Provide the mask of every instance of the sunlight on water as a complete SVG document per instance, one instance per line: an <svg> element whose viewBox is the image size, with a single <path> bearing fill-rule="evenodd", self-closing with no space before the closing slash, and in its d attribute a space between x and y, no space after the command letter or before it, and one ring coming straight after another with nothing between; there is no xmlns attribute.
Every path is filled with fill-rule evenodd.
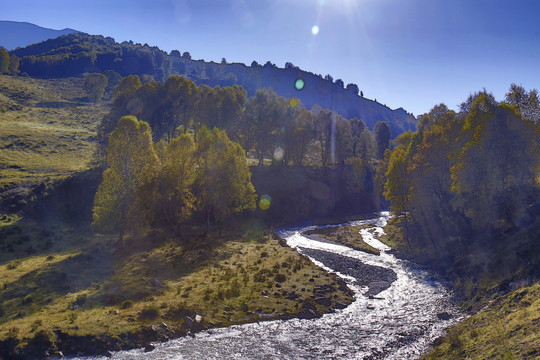
<svg viewBox="0 0 540 360"><path fill-rule="evenodd" d="M271 321L211 330L197 334L195 338L181 338L161 344L153 351L145 354L142 349L114 353L114 359L298 359L415 359L428 350L430 342L443 334L445 328L456 322L460 316L455 305L450 300L450 294L442 283L432 278L430 274L405 261L383 252L391 249L376 239L389 217L387 211L378 215L373 228L360 231L363 238L371 245L383 251L380 256L360 252L341 245L306 238L301 232L316 227L282 229L278 232L293 248L315 249L327 251L359 260L363 263L392 270L398 277L387 289L372 297L364 296L367 288L358 284L349 276L343 276L355 294L355 301L346 308L313 320L296 319ZM448 321L440 320L436 315L442 312L448 312L453 318ZM346 225L365 225L369 221L357 221ZM332 271L321 262L315 261L320 266Z"/></svg>

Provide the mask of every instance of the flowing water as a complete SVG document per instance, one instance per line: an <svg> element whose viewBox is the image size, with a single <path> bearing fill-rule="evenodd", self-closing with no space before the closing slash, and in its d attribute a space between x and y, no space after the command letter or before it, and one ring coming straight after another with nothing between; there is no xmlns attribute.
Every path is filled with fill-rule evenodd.
<svg viewBox="0 0 540 360"><path fill-rule="evenodd" d="M377 240L389 216L389 212L383 212L370 220L352 222L344 225L374 224L373 228L360 230L364 241L382 251L380 256L369 254L329 242L313 240L303 236L302 232L315 227L281 229L279 233L289 245L308 255L312 249L325 251L356 259L365 264L385 268L395 272L391 285L375 296L367 296L367 287L359 285L351 276L338 273L355 292L355 301L346 308L313 320L298 319L269 321L209 330L196 334L195 338L185 337L160 344L153 352L144 353L143 349L115 352L112 359L415 359L428 350L431 342L444 333L444 329L457 321L460 316L447 288L429 273L406 261L400 260L387 252L390 248ZM336 272L324 265L324 257L321 261L312 260L329 271ZM451 320L440 320L440 313L450 314Z"/></svg>

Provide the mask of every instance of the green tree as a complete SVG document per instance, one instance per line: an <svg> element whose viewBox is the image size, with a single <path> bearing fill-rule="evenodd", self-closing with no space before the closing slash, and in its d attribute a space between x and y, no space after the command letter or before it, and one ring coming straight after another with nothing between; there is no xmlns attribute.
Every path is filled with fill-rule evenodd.
<svg viewBox="0 0 540 360"><path fill-rule="evenodd" d="M195 143L192 136L188 134L181 134L179 137L175 138L168 144L163 144L164 150L160 155L162 167L157 181L156 198L157 211L163 221L174 230L178 232L180 224L184 222L190 218L195 208L195 203L196 199L192 192L192 186L196 176L195 147Z"/></svg>
<svg viewBox="0 0 540 360"><path fill-rule="evenodd" d="M107 77L105 75L97 73L92 73L94 74L89 74L86 78L83 86L90 100L91 100L95 103L101 100L108 83Z"/></svg>
<svg viewBox="0 0 540 360"><path fill-rule="evenodd" d="M365 123L361 120L356 118L354 118L350 120L351 128L351 133L353 140L353 156L356 157L357 155L357 149L359 141L360 136L366 128L366 127Z"/></svg>
<svg viewBox="0 0 540 360"><path fill-rule="evenodd" d="M205 215L208 228L212 219L222 224L228 215L254 209L256 197L254 188L251 182L251 174L246 159L245 153L240 144L230 141L225 131L216 128L209 130L204 126L197 132L197 146L196 155L198 171L194 186L194 192L198 200L197 208Z"/></svg>
<svg viewBox="0 0 540 360"><path fill-rule="evenodd" d="M482 91L472 102L463 126L463 145L456 157L456 161L451 169L452 189L459 197L458 205L471 221L475 229L479 231L492 230L510 225L516 227L523 213L527 198L534 183L535 170L539 161L534 139L534 131L531 123L526 121L510 106L497 103L491 94Z"/></svg>
<svg viewBox="0 0 540 360"><path fill-rule="evenodd" d="M4 47L0 47L0 74L8 74L9 71L10 59L9 53L7 51Z"/></svg>
<svg viewBox="0 0 540 360"><path fill-rule="evenodd" d="M382 159L384 152L390 146L391 133L389 125L386 122L380 121L375 124L373 132L374 134L377 148L376 151L376 155L377 159Z"/></svg>
<svg viewBox="0 0 540 360"><path fill-rule="evenodd" d="M128 226L147 222L151 220L151 213L148 201L148 188L153 181L159 169L159 161L155 152L153 145L150 127L146 122L139 121L133 116L125 116L120 119L115 130L111 133L107 150L107 161L108 167L103 174L103 179L95 195L93 211L93 224L99 231L108 232L119 231L119 244L123 244L124 235Z"/></svg>
<svg viewBox="0 0 540 360"><path fill-rule="evenodd" d="M11 54L10 57L9 66L8 68L9 74L14 75L16 75L20 73L19 67L20 63L20 61L18 57L14 54Z"/></svg>

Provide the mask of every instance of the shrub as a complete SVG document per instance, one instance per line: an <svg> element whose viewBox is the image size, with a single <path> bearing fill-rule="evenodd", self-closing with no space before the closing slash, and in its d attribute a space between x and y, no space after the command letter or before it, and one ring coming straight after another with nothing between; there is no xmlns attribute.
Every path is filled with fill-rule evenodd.
<svg viewBox="0 0 540 360"><path fill-rule="evenodd" d="M160 308L155 305L148 305L150 306L145 306L139 313L139 319L142 320L153 320L157 318L160 314Z"/></svg>
<svg viewBox="0 0 540 360"><path fill-rule="evenodd" d="M134 304L134 302L130 300L126 300L122 302L120 306L122 310L123 309L127 309L131 308Z"/></svg>

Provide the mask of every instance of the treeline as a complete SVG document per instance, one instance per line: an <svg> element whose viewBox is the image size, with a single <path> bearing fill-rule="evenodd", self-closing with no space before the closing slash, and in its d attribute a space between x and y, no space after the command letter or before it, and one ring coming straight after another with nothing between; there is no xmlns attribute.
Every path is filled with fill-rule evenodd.
<svg viewBox="0 0 540 360"><path fill-rule="evenodd" d="M402 215L401 222L409 248L415 252L420 252L442 270L449 272L464 273L477 277L488 272L495 272L504 257L509 255L501 251L510 234L514 234L521 229L538 228L539 175L540 111L537 90L527 91L521 86L512 85L504 102L497 102L492 95L484 90L469 97L462 105L459 113L450 110L443 104L437 105L428 113L419 118L418 131L404 133L396 139L393 151L387 150L385 154L385 178L384 196L390 201L392 212ZM538 255L524 253L523 260L537 257L527 265L531 268L538 267ZM527 242L527 246L536 246L538 238ZM481 267L471 268L471 262Z"/></svg>
<svg viewBox="0 0 540 360"><path fill-rule="evenodd" d="M346 84L340 79L334 80L331 75L315 74L302 70L290 63L286 63L283 69L268 61L263 65L253 61L250 66L239 63L228 63L225 58L219 63L192 59L190 53L173 50L168 54L154 46L135 44L131 42L116 43L113 38L79 33L62 36L15 50L10 53L20 58L20 69L23 74L36 77L60 77L79 76L85 73L99 73L114 72L123 77L131 75L155 79L163 82L171 75L181 75L193 81L198 85L204 84L211 87L240 85L245 89L250 97L255 95L256 91L263 88L271 88L280 95L286 97L298 97L309 109L316 104L335 111L345 118L361 118L372 131L376 122L384 121L391 126L393 137L410 129L415 129L416 119L401 108L393 110L373 100L368 99L355 83ZM297 89L294 85L299 78L306 84L302 89Z"/></svg>
<svg viewBox="0 0 540 360"><path fill-rule="evenodd" d="M120 119L117 126L110 136L107 152L107 168L104 172L102 181L95 196L93 212L93 225L99 230L105 232L119 232L121 245L126 229L164 226L181 234L179 230L181 225L192 220L198 223L206 223L209 228L211 222L221 223L230 215L254 209L256 198L244 152L240 145L229 140L225 132L216 128L209 130L204 126L196 132L197 142L191 134L182 134L171 139L168 143L160 142L154 146L150 126L146 122L137 120L135 116L125 116Z"/></svg>
<svg viewBox="0 0 540 360"><path fill-rule="evenodd" d="M316 106L308 111L297 98L286 99L278 96L271 90L264 89L258 90L255 96L248 99L246 91L240 86L210 88L205 85L198 86L191 80L177 75L169 77L164 83L154 81L143 85L137 76L130 76L122 79L115 90L112 110L103 120L99 130L99 139L102 144L106 144L108 135L115 128L118 119L126 115L134 115L151 125L154 141L169 141L179 133L195 133L203 126L225 130L232 140L237 142L248 152L252 153L260 165L264 164L265 158L273 164L303 166L309 156L312 164L314 159L319 166L335 166L360 162L373 172L373 157L380 158L389 144L391 135L389 126L383 122L377 123L372 134L361 119L346 120L335 112Z"/></svg>

